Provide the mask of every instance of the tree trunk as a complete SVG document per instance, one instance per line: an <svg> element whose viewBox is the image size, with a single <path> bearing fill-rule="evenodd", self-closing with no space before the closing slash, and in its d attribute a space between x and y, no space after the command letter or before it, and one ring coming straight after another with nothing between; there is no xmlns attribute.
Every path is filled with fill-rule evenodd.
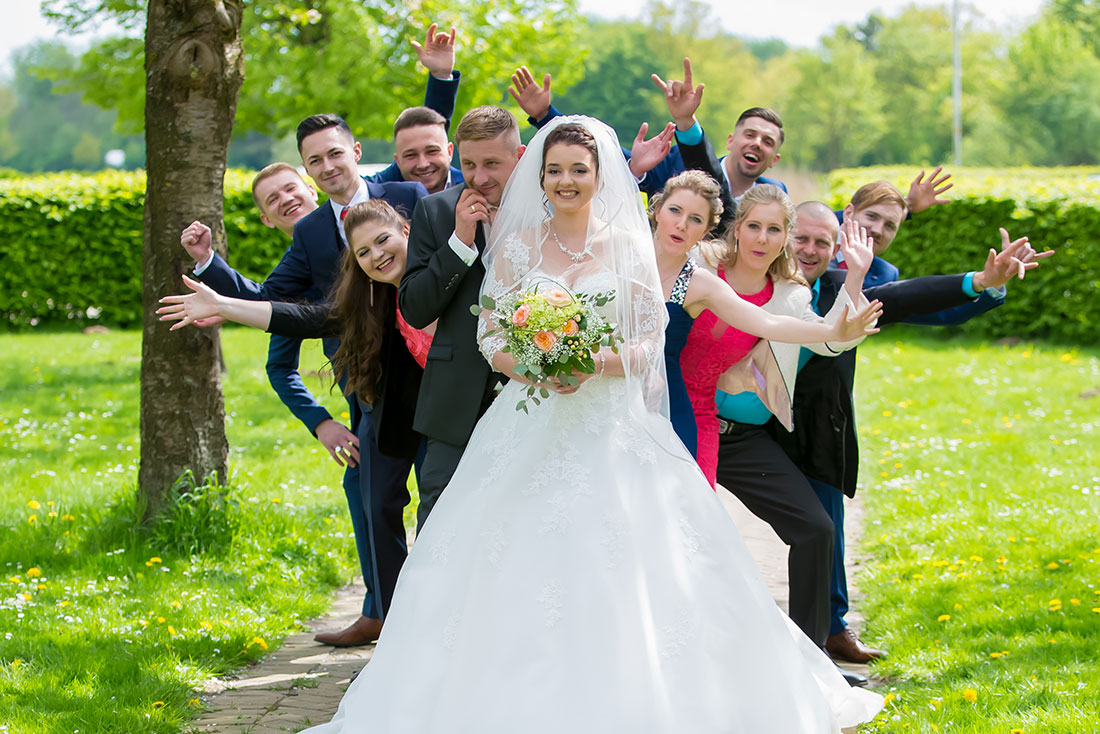
<svg viewBox="0 0 1100 734"><path fill-rule="evenodd" d="M220 376L218 330L192 327L173 332L153 314L160 296L182 292L181 276L193 264L179 243L180 231L196 218L212 227L214 242L224 253L223 177L244 66L241 33L242 0L149 0L145 40L146 97L145 122L147 179L143 234L143 330L141 384L141 452L138 490L146 521L165 507L171 486L184 471L191 470L198 479L215 471L222 482L226 476L228 451Z"/></svg>

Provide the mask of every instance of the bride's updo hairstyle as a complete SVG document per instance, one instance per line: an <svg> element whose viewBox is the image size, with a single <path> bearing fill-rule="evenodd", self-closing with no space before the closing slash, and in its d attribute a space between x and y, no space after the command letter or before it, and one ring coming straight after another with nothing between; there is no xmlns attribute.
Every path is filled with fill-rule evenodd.
<svg viewBox="0 0 1100 734"><path fill-rule="evenodd" d="M598 148L595 140L591 133L580 124L572 123L566 123L554 128L546 137L542 153L542 158L539 178L540 188L543 184L547 153L554 145L576 145L584 148L591 153L595 170L598 175L599 161Z"/></svg>
<svg viewBox="0 0 1100 734"><path fill-rule="evenodd" d="M773 280L781 279L794 281L804 285L808 285L802 273L794 254L790 239L790 234L796 219L796 210L789 196L777 186L770 184L759 184L750 188L742 197L738 205L735 218L727 228L724 242L713 242L701 243L700 250L709 264L715 267L723 263L727 269L732 268L737 261L738 253L735 233L737 228L749 215L756 205L773 203L780 205L784 215L784 245L766 272Z"/></svg>
<svg viewBox="0 0 1100 734"><path fill-rule="evenodd" d="M710 215L707 223L708 231L714 228L718 223L724 209L721 198L719 185L712 177L700 170L687 170L668 180L662 191L651 198L648 213L648 217L652 228L656 229L656 216L669 197L681 190L688 190L705 199L709 207Z"/></svg>

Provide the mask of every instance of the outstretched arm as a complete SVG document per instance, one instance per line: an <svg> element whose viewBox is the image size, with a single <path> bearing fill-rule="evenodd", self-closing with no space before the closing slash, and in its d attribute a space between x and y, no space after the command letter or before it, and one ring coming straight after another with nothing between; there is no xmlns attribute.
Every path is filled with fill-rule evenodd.
<svg viewBox="0 0 1100 734"><path fill-rule="evenodd" d="M204 284L193 280L184 275L183 282L193 293L182 295L167 296L160 299L160 303L165 304L155 312L160 315L159 321L176 321L170 328L176 330L190 324L205 325L214 316L222 319L266 330L270 321L272 309L270 302L241 299L223 296Z"/></svg>
<svg viewBox="0 0 1100 734"><path fill-rule="evenodd" d="M723 280L706 270L698 269L692 277L684 305L693 318L707 308L723 321L741 331L773 341L796 344L813 344L833 341L845 342L878 332L875 323L882 312L880 303L874 300L850 316L846 309L842 317L830 325L822 319L810 321L790 316L773 314L742 299Z"/></svg>

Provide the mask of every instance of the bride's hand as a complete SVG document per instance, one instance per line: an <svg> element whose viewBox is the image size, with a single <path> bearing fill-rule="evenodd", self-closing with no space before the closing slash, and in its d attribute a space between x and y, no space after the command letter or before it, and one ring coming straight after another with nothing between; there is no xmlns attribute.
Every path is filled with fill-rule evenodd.
<svg viewBox="0 0 1100 734"><path fill-rule="evenodd" d="M593 373L573 372L572 377L578 381L576 385L565 385L555 377L551 377L549 383L548 387L559 394L571 394L577 391L582 384L589 379L595 376Z"/></svg>
<svg viewBox="0 0 1100 734"><path fill-rule="evenodd" d="M168 296L160 299L160 303L167 304L156 310L162 321L177 321L170 330L176 330L193 323L198 326L210 325L224 321L211 319L220 316L221 297L209 287L184 275L183 280L185 285L195 292L191 294Z"/></svg>

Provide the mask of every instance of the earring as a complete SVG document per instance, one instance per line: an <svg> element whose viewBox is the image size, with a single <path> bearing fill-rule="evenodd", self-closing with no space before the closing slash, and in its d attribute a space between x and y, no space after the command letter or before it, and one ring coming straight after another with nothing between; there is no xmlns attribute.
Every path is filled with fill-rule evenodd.
<svg viewBox="0 0 1100 734"><path fill-rule="evenodd" d="M373 280L371 280L369 284L369 302L371 307L373 307Z"/></svg>

